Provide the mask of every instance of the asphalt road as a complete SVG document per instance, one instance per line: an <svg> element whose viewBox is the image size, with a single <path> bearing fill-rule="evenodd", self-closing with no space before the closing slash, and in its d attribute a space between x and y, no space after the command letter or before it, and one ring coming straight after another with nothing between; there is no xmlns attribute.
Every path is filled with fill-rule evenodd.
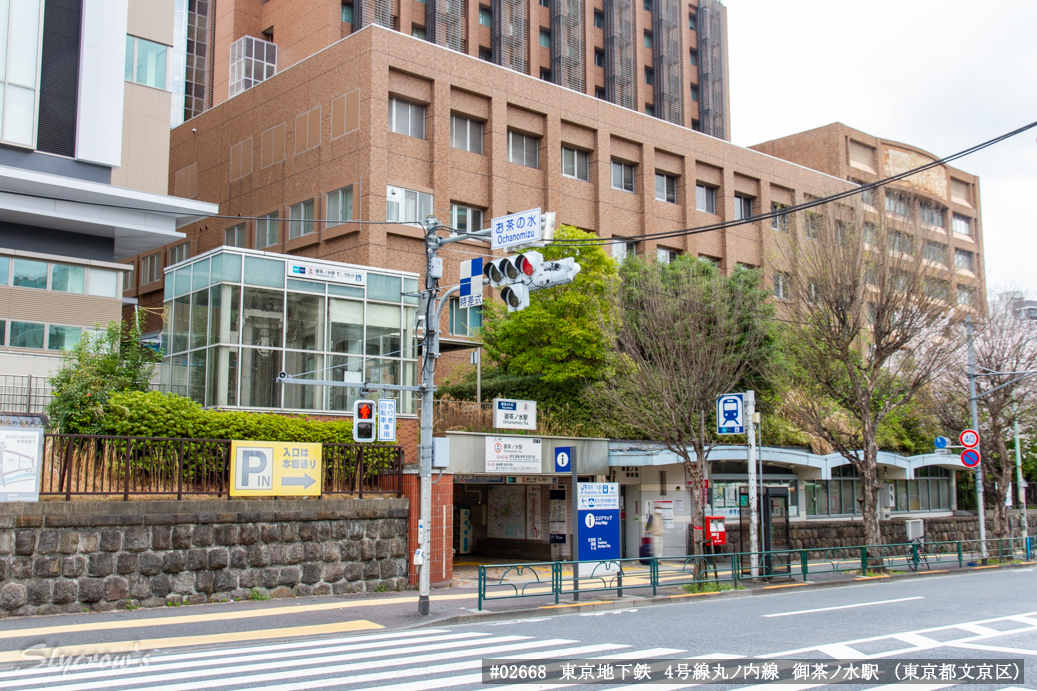
<svg viewBox="0 0 1037 691"><path fill-rule="evenodd" d="M194 607L171 610L0 621L0 690L28 688L64 691L91 689L186 691L192 689L295 691L306 689L378 689L394 691L459 688L495 690L509 685L508 680L482 684L482 660L490 658L605 658L634 664L642 659L741 658L889 661L930 660L980 674L976 660L1025 660L1026 681L1010 680L961 687L975 689L1037 688L1037 572L1033 568L932 576L821 589L790 588L755 597L698 597L664 605L486 622L461 626L398 628L413 621L411 600L353 601L326 600L250 603L229 607ZM722 685L704 683L687 676L644 688L759 690L754 680ZM903 688L926 691L960 686L958 679L924 679L918 669L919 681ZM435 603L434 612L462 611L475 606L464 593ZM831 686L831 691L887 688L888 678ZM808 678L774 688L794 691L825 687L828 682ZM519 691L570 687L564 683L515 685ZM611 685L589 684L582 688L627 688L636 684L629 680Z"/></svg>

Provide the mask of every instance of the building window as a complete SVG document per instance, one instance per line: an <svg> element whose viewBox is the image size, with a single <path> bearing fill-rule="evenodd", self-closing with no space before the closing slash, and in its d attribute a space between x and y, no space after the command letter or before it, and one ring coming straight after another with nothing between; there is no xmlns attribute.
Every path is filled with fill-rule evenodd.
<svg viewBox="0 0 1037 691"><path fill-rule="evenodd" d="M458 115L451 115L451 147L479 154L483 154L483 123Z"/></svg>
<svg viewBox="0 0 1037 691"><path fill-rule="evenodd" d="M464 205L452 204L451 209L451 227L459 234L472 233L484 229L483 220L483 210L475 207Z"/></svg>
<svg viewBox="0 0 1037 691"><path fill-rule="evenodd" d="M736 220L746 220L752 218L753 202L753 198L741 195L735 195L734 199L735 203L734 211Z"/></svg>
<svg viewBox="0 0 1037 691"><path fill-rule="evenodd" d="M676 203L676 191L677 177L661 173L655 173L655 199L670 203Z"/></svg>
<svg viewBox="0 0 1037 691"><path fill-rule="evenodd" d="M652 10L652 0L644 0L643 3L643 10L651 12Z"/></svg>
<svg viewBox="0 0 1037 691"><path fill-rule="evenodd" d="M40 34L42 30L42 2L38 0L22 0L14 3L4 3L0 8L0 20L5 43L0 52L0 88L6 83L6 96L0 104L0 110L3 114L2 141L34 147L37 118L37 93L40 68Z"/></svg>
<svg viewBox="0 0 1037 691"><path fill-rule="evenodd" d="M921 221L926 224L943 228L944 226L944 212L942 208L930 204L924 203L920 205L920 213Z"/></svg>
<svg viewBox="0 0 1037 691"><path fill-rule="evenodd" d="M233 96L271 78L276 73L277 57L277 47L274 43L249 36L245 36L231 43L230 52L230 77L229 96Z"/></svg>
<svg viewBox="0 0 1037 691"><path fill-rule="evenodd" d="M567 147L562 147L562 172L563 176L571 177L585 181L589 181L589 152Z"/></svg>
<svg viewBox="0 0 1037 691"><path fill-rule="evenodd" d="M972 306L974 303L975 290L969 287L959 285L957 288L957 304L964 306Z"/></svg>
<svg viewBox="0 0 1037 691"><path fill-rule="evenodd" d="M83 331L81 327L51 325L48 327L47 350L68 350L75 346L80 341Z"/></svg>
<svg viewBox="0 0 1037 691"><path fill-rule="evenodd" d="M289 207L289 228L288 239L292 240L312 233L314 229L313 218L314 220L314 200L310 199L296 204Z"/></svg>
<svg viewBox="0 0 1037 691"><path fill-rule="evenodd" d="M699 99L699 87L693 83L690 87L690 97L692 101L697 102Z"/></svg>
<svg viewBox="0 0 1037 691"><path fill-rule="evenodd" d="M970 251L962 249L955 249L954 257L955 267L958 269L969 271L973 271L974 259L974 253Z"/></svg>
<svg viewBox="0 0 1037 691"><path fill-rule="evenodd" d="M389 98L389 127L390 131L417 138L424 139L425 129L425 106L416 104L396 98Z"/></svg>
<svg viewBox="0 0 1037 691"><path fill-rule="evenodd" d="M327 194L326 216L328 228L354 219L353 196L353 187L351 185Z"/></svg>
<svg viewBox="0 0 1037 691"><path fill-rule="evenodd" d="M692 123L692 130L695 131L701 131L701 127L700 122L699 120L694 120L693 118Z"/></svg>
<svg viewBox="0 0 1037 691"><path fill-rule="evenodd" d="M426 40L426 31L424 26L414 24L412 27L412 37L418 38L422 40Z"/></svg>
<svg viewBox="0 0 1037 691"><path fill-rule="evenodd" d="M776 299L786 301L791 299L791 276L787 273L777 271L774 275L774 296Z"/></svg>
<svg viewBox="0 0 1037 691"><path fill-rule="evenodd" d="M552 74L550 69L546 68L540 68L540 80L551 82L552 80Z"/></svg>
<svg viewBox="0 0 1037 691"><path fill-rule="evenodd" d="M604 16L602 11L595 10L593 14L593 23L595 28L599 29L603 29L604 23Z"/></svg>
<svg viewBox="0 0 1037 691"><path fill-rule="evenodd" d="M480 47L479 52L479 59L489 62L493 62L492 50L484 47Z"/></svg>
<svg viewBox="0 0 1037 691"><path fill-rule="evenodd" d="M967 217L956 213L953 215L952 226L953 231L965 235L971 235L971 230L970 219Z"/></svg>
<svg viewBox="0 0 1037 691"><path fill-rule="evenodd" d="M690 66L698 66L698 51L694 49L690 49Z"/></svg>
<svg viewBox="0 0 1037 691"><path fill-rule="evenodd" d="M341 22L353 24L353 18L354 8L353 3L342 3L341 8Z"/></svg>
<svg viewBox="0 0 1037 691"><path fill-rule="evenodd" d="M10 334L9 347L37 349L43 349L44 345L45 329L44 325L40 324L12 321L10 324Z"/></svg>
<svg viewBox="0 0 1037 691"><path fill-rule="evenodd" d="M53 264L51 270L51 290L55 291L82 294L84 293L86 272L85 267L80 266L57 264Z"/></svg>
<svg viewBox="0 0 1037 691"><path fill-rule="evenodd" d="M172 266L189 258L190 242L186 242L169 249L169 259L168 266Z"/></svg>
<svg viewBox="0 0 1037 691"><path fill-rule="evenodd" d="M946 301L948 297L948 282L940 279L927 278L925 281L925 294L931 298Z"/></svg>
<svg viewBox="0 0 1037 691"><path fill-rule="evenodd" d="M657 247L657 262L667 264L677 259L679 252L675 250L672 250L661 247Z"/></svg>
<svg viewBox="0 0 1037 691"><path fill-rule="evenodd" d="M720 259L718 258L700 254L698 257L699 261L705 262L715 267L719 267L720 263Z"/></svg>
<svg viewBox="0 0 1037 691"><path fill-rule="evenodd" d="M433 212L433 195L421 192L391 186L387 188L387 221L391 222L412 223L420 223Z"/></svg>
<svg viewBox="0 0 1037 691"><path fill-rule="evenodd" d="M156 253L146 256L141 259L141 285L144 286L157 282L161 279L161 253Z"/></svg>
<svg viewBox="0 0 1037 691"><path fill-rule="evenodd" d="M772 229L782 232L788 232L788 218L787 214L777 213L788 207L788 205L772 201L771 208L772 213L776 213L771 219L771 225Z"/></svg>
<svg viewBox="0 0 1037 691"><path fill-rule="evenodd" d="M225 229L225 240L224 244L228 246L245 248L247 245L246 223L242 223Z"/></svg>
<svg viewBox="0 0 1037 691"><path fill-rule="evenodd" d="M690 30L697 31L697 15L694 13L689 13L688 20L688 27Z"/></svg>
<svg viewBox="0 0 1037 691"><path fill-rule="evenodd" d="M130 267L128 271L123 271L123 292L136 289L136 262L131 262L127 265Z"/></svg>
<svg viewBox="0 0 1037 691"><path fill-rule="evenodd" d="M594 54L594 65L597 67L604 67L605 55L603 50L599 49L595 49Z"/></svg>
<svg viewBox="0 0 1037 691"><path fill-rule="evenodd" d="M612 188L629 192L634 192L634 165L613 160L611 166Z"/></svg>
<svg viewBox="0 0 1037 691"><path fill-rule="evenodd" d="M492 13L491 9L486 7L480 6L479 9L479 22L480 24L488 27L492 27Z"/></svg>
<svg viewBox="0 0 1037 691"><path fill-rule="evenodd" d="M536 169L538 166L538 155L539 139L535 137L529 136L510 130L508 131L508 157L510 162Z"/></svg>
<svg viewBox="0 0 1037 691"><path fill-rule="evenodd" d="M947 261L947 245L938 242L926 240L923 250L923 256L925 260L942 265L945 265Z"/></svg>
<svg viewBox="0 0 1037 691"><path fill-rule="evenodd" d="M908 205L906 199L895 194L896 193L887 192L885 196L885 210L890 213L893 213L900 216L908 216Z"/></svg>
<svg viewBox="0 0 1037 691"><path fill-rule="evenodd" d="M645 81L646 85L654 85L654 69L646 66L645 71Z"/></svg>
<svg viewBox="0 0 1037 691"><path fill-rule="evenodd" d="M258 218L256 225L256 245L257 249L262 249L279 244L279 212L274 212Z"/></svg>
<svg viewBox="0 0 1037 691"><path fill-rule="evenodd" d="M551 42L551 34L549 30L541 28L539 32L539 46L546 48L550 48Z"/></svg>
<svg viewBox="0 0 1037 691"><path fill-rule="evenodd" d="M650 117L654 117L655 113L654 104L645 104L645 114Z"/></svg>
<svg viewBox="0 0 1037 691"><path fill-rule="evenodd" d="M474 335L477 330L482 327L482 306L466 308L460 308L460 303L459 299L455 298L450 300L450 311L449 328L451 334L468 337Z"/></svg>
<svg viewBox="0 0 1037 691"><path fill-rule="evenodd" d="M605 88L601 87L595 87L595 98L603 100L607 99L606 98L606 92Z"/></svg>
<svg viewBox="0 0 1037 691"><path fill-rule="evenodd" d="M637 253L637 242L620 241L612 243L612 250L613 256L620 264L624 263L627 259L636 257Z"/></svg>
<svg viewBox="0 0 1037 691"><path fill-rule="evenodd" d="M539 5L543 7L549 7L549 0L539 0Z"/></svg>
<svg viewBox="0 0 1037 691"><path fill-rule="evenodd" d="M160 89L166 89L166 80L167 46L140 38L127 35L126 40L125 80Z"/></svg>
<svg viewBox="0 0 1037 691"><path fill-rule="evenodd" d="M696 210L712 214L716 214L715 203L715 188L705 185L700 184L696 186Z"/></svg>
<svg viewBox="0 0 1037 691"><path fill-rule="evenodd" d="M653 48L653 34L649 31L644 31L644 37L643 41L644 47L649 48Z"/></svg>
<svg viewBox="0 0 1037 691"><path fill-rule="evenodd" d="M908 256L913 255L914 249L914 237L904 232L894 231L889 234L888 241L889 248L893 251L901 253Z"/></svg>

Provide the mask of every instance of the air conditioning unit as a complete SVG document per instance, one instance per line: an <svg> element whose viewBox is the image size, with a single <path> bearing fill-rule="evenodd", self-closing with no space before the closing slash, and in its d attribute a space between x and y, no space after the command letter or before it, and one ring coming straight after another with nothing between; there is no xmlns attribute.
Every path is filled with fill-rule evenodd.
<svg viewBox="0 0 1037 691"><path fill-rule="evenodd" d="M921 519L909 519L905 521L905 525L908 541L924 539L924 521Z"/></svg>

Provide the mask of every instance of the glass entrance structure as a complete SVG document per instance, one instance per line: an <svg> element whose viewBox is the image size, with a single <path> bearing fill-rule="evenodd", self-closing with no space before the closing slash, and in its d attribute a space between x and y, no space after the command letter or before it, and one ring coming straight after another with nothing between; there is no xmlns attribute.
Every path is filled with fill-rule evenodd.
<svg viewBox="0 0 1037 691"><path fill-rule="evenodd" d="M305 379L416 385L418 346L415 331L417 297L403 294L417 291L418 274L297 257L224 246L166 269L162 384L187 393L196 402L211 407L333 413L350 411L359 392L357 388L276 383L279 371ZM417 414L414 393L378 392L378 397L397 398L399 414Z"/></svg>

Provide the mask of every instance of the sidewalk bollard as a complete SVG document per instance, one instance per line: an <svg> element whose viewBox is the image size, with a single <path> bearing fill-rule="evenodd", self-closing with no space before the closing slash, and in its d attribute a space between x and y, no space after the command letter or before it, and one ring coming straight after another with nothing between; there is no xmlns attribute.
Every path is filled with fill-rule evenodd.
<svg viewBox="0 0 1037 691"><path fill-rule="evenodd" d="M805 550L801 550L801 574L805 583L808 576L808 552Z"/></svg>

